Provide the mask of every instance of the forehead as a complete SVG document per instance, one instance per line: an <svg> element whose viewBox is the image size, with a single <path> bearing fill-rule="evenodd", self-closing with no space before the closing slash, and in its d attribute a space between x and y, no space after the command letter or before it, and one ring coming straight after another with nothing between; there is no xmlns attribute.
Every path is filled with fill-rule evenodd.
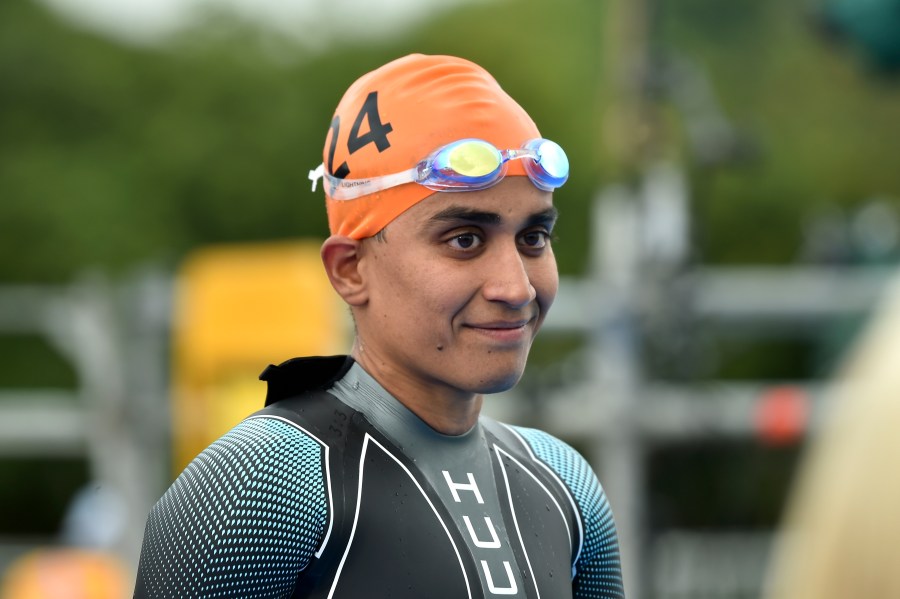
<svg viewBox="0 0 900 599"><path fill-rule="evenodd" d="M413 206L397 218L390 226L409 227L416 229L428 228L458 221L470 221L487 226L518 226L533 220L538 216L555 219L552 193L540 190L533 185L527 177L508 177L495 186L484 190L469 192L437 192Z"/></svg>

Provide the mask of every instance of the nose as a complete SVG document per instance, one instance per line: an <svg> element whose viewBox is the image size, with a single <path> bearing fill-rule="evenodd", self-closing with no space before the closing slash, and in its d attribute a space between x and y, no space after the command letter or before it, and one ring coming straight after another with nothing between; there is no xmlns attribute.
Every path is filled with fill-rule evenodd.
<svg viewBox="0 0 900 599"><path fill-rule="evenodd" d="M527 260L513 243L511 248L505 245L486 257L487 261L483 291L484 297L490 301L502 302L513 308L521 308L534 301L537 295L536 290L530 278Z"/></svg>

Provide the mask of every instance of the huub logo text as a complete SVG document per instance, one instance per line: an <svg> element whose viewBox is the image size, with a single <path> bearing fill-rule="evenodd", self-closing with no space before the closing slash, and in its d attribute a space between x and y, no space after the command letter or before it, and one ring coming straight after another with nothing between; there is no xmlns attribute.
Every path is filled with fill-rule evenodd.
<svg viewBox="0 0 900 599"><path fill-rule="evenodd" d="M484 505L484 500L472 473L467 473L468 482L458 483L453 481L448 471L442 470L443 475L455 502L461 504L465 507L467 503L471 503L472 498L480 505ZM510 562L506 560L502 560L502 566L506 576L506 582L499 586L495 584L491 566L487 560L479 560L490 593L494 595L514 595L518 593L517 585ZM490 516L484 516L484 522L488 533L480 538L476 532L471 519L468 515L463 515L463 521L474 546L481 549L501 549L501 542L499 536ZM469 501L464 501L464 497Z"/></svg>

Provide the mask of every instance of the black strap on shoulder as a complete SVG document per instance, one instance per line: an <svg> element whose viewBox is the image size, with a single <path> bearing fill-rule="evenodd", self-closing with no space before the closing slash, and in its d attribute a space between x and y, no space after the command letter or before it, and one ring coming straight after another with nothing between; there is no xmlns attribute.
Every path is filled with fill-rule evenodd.
<svg viewBox="0 0 900 599"><path fill-rule="evenodd" d="M354 363L353 357L347 356L329 356L327 357L313 357L295 358L284 362L278 366L270 365L260 374L259 379L267 382L268 386L265 406L269 406L280 400L301 395L310 391L329 388L335 382L344 376Z"/></svg>

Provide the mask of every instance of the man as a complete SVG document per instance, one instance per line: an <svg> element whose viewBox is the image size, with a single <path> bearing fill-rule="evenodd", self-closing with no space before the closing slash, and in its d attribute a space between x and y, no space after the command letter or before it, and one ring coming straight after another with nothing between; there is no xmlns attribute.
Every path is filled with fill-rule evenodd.
<svg viewBox="0 0 900 599"><path fill-rule="evenodd" d="M347 90L334 115L323 153L324 163L310 178L323 177L331 235L322 246L322 260L332 285L352 310L357 333L350 357L294 359L262 373L269 386L266 408L244 421L196 458L153 509L147 525L136 590L137 597L299 597L348 598L623 597L616 531L606 498L588 464L570 447L541 431L504 425L480 416L483 394L511 389L521 377L532 342L557 292L558 276L550 241L556 217L551 195L568 177L568 160L559 145L542 138L533 122L484 69L456 57L411 55L392 62L360 78Z"/></svg>

